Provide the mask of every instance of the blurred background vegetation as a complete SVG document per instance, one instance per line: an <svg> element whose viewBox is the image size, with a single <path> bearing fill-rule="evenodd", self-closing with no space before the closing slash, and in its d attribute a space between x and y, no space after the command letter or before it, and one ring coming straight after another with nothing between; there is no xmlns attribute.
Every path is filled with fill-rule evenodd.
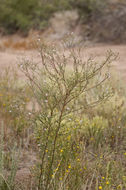
<svg viewBox="0 0 126 190"><path fill-rule="evenodd" d="M5 33L14 33L18 31L20 31L26 34L32 27L32 29L36 29L43 30L47 25L48 27L48 22L49 18L53 15L53 13L58 11L74 9L78 9L80 15L86 18L90 17L96 10L98 12L102 10L103 12L103 8L105 9L107 2L108 1L98 0L77 0L79 1L73 0L25 0L19 1L21 0L0 0L0 27L4 32Z"/></svg>
<svg viewBox="0 0 126 190"><path fill-rule="evenodd" d="M97 41L107 42L126 43L126 25L125 21L126 13L126 0L105 0L107 1L101 0L21 0L23 1L17 0L0 0L0 34L12 34L17 33L22 35L27 36L31 30L36 30L42 32L50 26L50 18L54 17L55 13L60 12L58 13L64 12L68 10L76 11L78 15L78 20L75 26L81 27L81 36L85 39L85 38L90 40L94 39ZM65 19L64 16L61 16L63 21ZM71 16L73 14L70 12ZM104 22L104 27L102 26Z"/></svg>

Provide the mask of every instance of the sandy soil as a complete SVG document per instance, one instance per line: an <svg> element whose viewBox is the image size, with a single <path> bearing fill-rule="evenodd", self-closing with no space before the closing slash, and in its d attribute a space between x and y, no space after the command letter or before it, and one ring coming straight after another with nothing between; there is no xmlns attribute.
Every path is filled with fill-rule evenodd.
<svg viewBox="0 0 126 190"><path fill-rule="evenodd" d="M126 80L126 45L114 45L98 44L94 44L96 45L91 45L82 49L83 53L82 51L84 58L86 54L86 57L92 55L96 56L99 60L105 59L104 58L106 54L107 50L111 50L116 53L119 53L119 56L117 60L112 63L113 67L117 72L117 74L119 78L123 78L123 80ZM0 51L0 71L1 71L5 68L9 66L10 67L12 66L17 67L17 63L19 63L23 57L29 57L32 59L36 59L34 60L41 61L37 58L38 56L37 52L33 51L27 51L29 50L24 51L20 50L22 51L17 50L19 51L7 49L3 51Z"/></svg>

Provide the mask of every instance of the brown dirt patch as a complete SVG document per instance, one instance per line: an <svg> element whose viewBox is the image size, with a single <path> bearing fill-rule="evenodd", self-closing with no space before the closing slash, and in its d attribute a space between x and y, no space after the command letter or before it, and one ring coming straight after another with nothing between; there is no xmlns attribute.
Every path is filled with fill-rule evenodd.
<svg viewBox="0 0 126 190"><path fill-rule="evenodd" d="M120 77L124 79L126 79L126 54L125 56L126 49L126 45L111 45L99 44L95 44L95 45L88 47L82 49L82 52L84 57L88 57L93 54L95 56L100 60L102 60L104 57L107 51L111 49L113 52L118 53L119 53L119 57L113 64L114 68L116 69L119 76ZM0 68L1 72L4 68L14 66L15 68L17 67L17 63L24 57L27 57L39 62L40 62L40 58L38 58L38 53L34 51L21 51L8 50L4 51L0 51Z"/></svg>

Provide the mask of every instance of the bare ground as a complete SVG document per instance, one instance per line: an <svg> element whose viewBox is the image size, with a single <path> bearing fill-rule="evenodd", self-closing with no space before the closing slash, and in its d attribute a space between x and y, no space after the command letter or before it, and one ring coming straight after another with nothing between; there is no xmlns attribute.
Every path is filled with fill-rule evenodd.
<svg viewBox="0 0 126 190"><path fill-rule="evenodd" d="M112 63L113 67L117 72L117 76L118 74L119 78L123 78L123 80L126 80L126 45L114 45L98 44L92 45L91 47L91 45L84 48L83 47L82 53L84 58L89 56L92 55L96 57L100 60L103 60L106 54L107 50L111 50L115 53L119 53L118 59ZM20 50L22 51L11 49L7 49L3 51L0 51L0 71L7 67L12 67L13 65L16 69L17 65L17 63L19 63L23 57L30 57L31 59L33 58L37 61L41 61L36 57L38 57L38 53L33 50L27 51L29 50Z"/></svg>

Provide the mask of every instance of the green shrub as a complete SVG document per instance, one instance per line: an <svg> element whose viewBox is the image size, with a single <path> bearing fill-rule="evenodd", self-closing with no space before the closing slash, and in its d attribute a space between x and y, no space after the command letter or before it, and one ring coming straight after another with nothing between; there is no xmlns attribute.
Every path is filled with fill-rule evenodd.
<svg viewBox="0 0 126 190"><path fill-rule="evenodd" d="M37 0L21 0L23 1L17 0L4 0L6 1L0 0L0 5L1 3L0 10L0 26L4 28L8 33L13 33L17 31L20 31L27 35L28 30L32 28L38 29L42 29L45 28L48 24L48 20L53 13L59 10L68 9L70 6L68 1L63 0L57 1L58 0L52 1L48 0L48 1L41 0L43 1Z"/></svg>
<svg viewBox="0 0 126 190"><path fill-rule="evenodd" d="M91 15L95 12L103 11L107 2L98 0L78 0L80 1L72 0L52 0L54 1L46 0L48 1L40 0L21 0L23 1L17 0L0 0L0 27L2 27L6 33L13 33L19 31L20 31L25 34L27 34L30 29L38 29L42 30L46 27L48 26L49 22L48 23L49 18L53 15L54 12L59 11L70 9L78 9L81 15L86 16L85 19L86 17Z"/></svg>
<svg viewBox="0 0 126 190"><path fill-rule="evenodd" d="M108 121L100 116L96 116L92 118L87 113L88 108L92 108L102 102L105 102L112 94L111 86L108 86L107 80L109 77L109 64L115 59L115 55L110 51L104 61L99 63L90 58L86 61L81 60L80 52L72 48L67 53L61 53L56 47L47 45L43 43L38 38L38 46L42 64L41 68L33 62L27 61L23 61L20 67L23 72L28 79L28 82L34 94L39 111L37 113L34 121L35 125L35 136L39 149L39 161L34 169L34 174L37 179L36 184L39 190L44 189L69 189L74 190L81 189L85 176L83 173L85 162L84 163L85 156L82 154L86 148L91 149L92 153L95 157L97 150L101 148L104 145L105 139L103 139L104 131L108 126ZM68 39L64 45L69 45Z"/></svg>
<svg viewBox="0 0 126 190"><path fill-rule="evenodd" d="M4 0L6 1L1 1L0 14L0 20L1 26L5 28L9 33L12 33L18 30L24 31L28 32L27 31L32 25L32 20L34 17L35 11L38 5L38 1L30 0L31 1L26 0L28 1L10 0Z"/></svg>

